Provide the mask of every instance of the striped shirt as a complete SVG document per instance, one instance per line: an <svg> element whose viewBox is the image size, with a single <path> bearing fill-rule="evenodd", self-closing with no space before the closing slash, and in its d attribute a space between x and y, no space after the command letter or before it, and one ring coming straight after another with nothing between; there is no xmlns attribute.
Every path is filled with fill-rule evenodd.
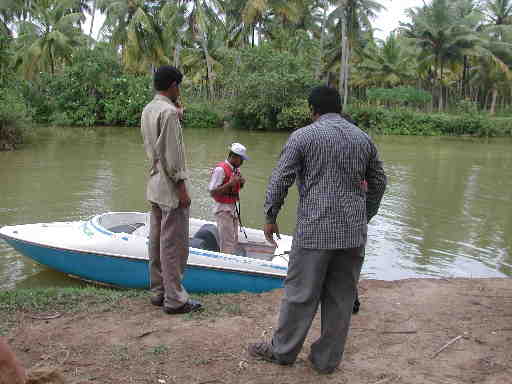
<svg viewBox="0 0 512 384"><path fill-rule="evenodd" d="M297 223L294 238L294 246L312 249L343 249L357 247L365 244L367 236L367 223L377 213L386 185L386 177L375 146L367 134L335 113L328 113L321 116L316 122L292 133L282 151L279 161L272 174L267 190L264 209L267 223L275 223L280 209L291 185L296 181L299 193L299 201L297 211ZM362 184L365 179L367 183L367 192Z"/></svg>

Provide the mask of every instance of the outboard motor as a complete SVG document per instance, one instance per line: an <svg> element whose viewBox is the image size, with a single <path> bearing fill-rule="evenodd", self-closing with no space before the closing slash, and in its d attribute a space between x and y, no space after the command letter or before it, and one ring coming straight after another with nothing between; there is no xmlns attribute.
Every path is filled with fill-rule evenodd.
<svg viewBox="0 0 512 384"><path fill-rule="evenodd" d="M193 237L190 242L190 246L196 248L203 249L211 251L219 252L220 250L218 238L219 238L217 226L213 224L204 224L196 233Z"/></svg>

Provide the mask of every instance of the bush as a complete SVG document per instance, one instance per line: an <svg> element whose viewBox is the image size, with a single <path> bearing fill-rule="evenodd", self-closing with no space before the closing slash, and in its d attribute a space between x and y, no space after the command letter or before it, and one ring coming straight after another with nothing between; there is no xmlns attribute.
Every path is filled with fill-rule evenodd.
<svg viewBox="0 0 512 384"><path fill-rule="evenodd" d="M24 99L20 93L16 88L8 87L4 88L0 88L0 150L9 149L14 149L17 144L21 144L23 140L23 128L30 123L30 115Z"/></svg>
<svg viewBox="0 0 512 384"><path fill-rule="evenodd" d="M375 88L367 90L367 97L369 101L386 104L405 106L410 105L414 105L419 106L431 101L433 96L429 93L423 90L410 87L397 87L395 88Z"/></svg>
<svg viewBox="0 0 512 384"><path fill-rule="evenodd" d="M67 67L60 73L53 75L41 74L36 82L26 82L24 93L34 112L34 118L38 123L77 126L89 126L101 124L120 125L140 125L140 114L143 108L151 99L153 95L151 79L149 75L143 76L123 75L115 54L111 53L111 48L101 45L92 50L85 49L77 52L73 58L73 64Z"/></svg>
<svg viewBox="0 0 512 384"><path fill-rule="evenodd" d="M356 122L359 127L363 129L383 134L408 135L421 135L425 136L444 135L500 136L512 134L512 119L501 119L485 117L478 115L461 115L433 114L419 113L408 110L389 110L381 108L357 108L351 107L346 111Z"/></svg>
<svg viewBox="0 0 512 384"><path fill-rule="evenodd" d="M275 50L266 45L244 50L240 57L241 61L232 74L231 84L236 84L237 95L231 100L230 109L235 126L252 129L265 129L270 130L290 128L288 121L292 107L300 105L304 101L315 82L312 70L313 66L309 58L291 52Z"/></svg>
<svg viewBox="0 0 512 384"><path fill-rule="evenodd" d="M212 106L206 103L193 103L185 106L185 110L183 122L184 127L189 128L197 128L201 129L206 128L211 128L220 127L222 120L220 116Z"/></svg>
<svg viewBox="0 0 512 384"><path fill-rule="evenodd" d="M310 109L306 101L293 105L289 107L285 107L277 116L277 124L276 126L278 130L295 130L310 124L312 122Z"/></svg>
<svg viewBox="0 0 512 384"><path fill-rule="evenodd" d="M140 125L141 114L146 104L150 102L154 95L152 81L149 75L143 76L125 75L116 78L111 81L111 88L108 89L105 97L102 101L105 114L104 123L110 125L117 125L136 126Z"/></svg>

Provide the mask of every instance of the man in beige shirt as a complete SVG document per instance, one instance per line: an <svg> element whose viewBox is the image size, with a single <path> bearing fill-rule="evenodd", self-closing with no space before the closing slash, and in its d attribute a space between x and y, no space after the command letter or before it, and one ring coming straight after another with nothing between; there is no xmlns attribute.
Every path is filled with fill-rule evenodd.
<svg viewBox="0 0 512 384"><path fill-rule="evenodd" d="M144 142L144 147L151 166L147 189L147 198L151 205L149 245L151 289L155 295L150 299L153 305L162 306L165 313L171 314L186 313L201 309L201 303L190 299L182 283L183 273L188 260L189 242L189 209L191 202L187 188L187 176L182 129L179 118L183 112L178 102L180 92L179 86L183 77L180 71L171 66L161 66L154 74L155 98L143 109L141 121L141 130Z"/></svg>

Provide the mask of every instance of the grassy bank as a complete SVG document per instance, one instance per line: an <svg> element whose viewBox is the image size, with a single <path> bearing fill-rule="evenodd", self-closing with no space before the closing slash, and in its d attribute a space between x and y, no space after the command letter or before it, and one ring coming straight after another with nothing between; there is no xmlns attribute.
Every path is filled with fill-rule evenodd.
<svg viewBox="0 0 512 384"><path fill-rule="evenodd" d="M5 320L0 323L0 336L8 333L16 324L20 314L25 314L32 318L44 320L45 316L49 318L66 314L70 315L80 313L92 314L106 312L123 312L126 301L139 299L145 304L149 303L151 293L146 290L122 289L114 289L91 286L81 288L43 288L10 290L0 291L0 317ZM218 314L237 316L241 313L240 302L230 301L230 295L207 294L203 295L193 295L194 299L199 300L205 304L205 311L198 313L184 315L186 319L203 319Z"/></svg>
<svg viewBox="0 0 512 384"><path fill-rule="evenodd" d="M15 325L17 314L22 313L30 313L57 312L74 313L82 311L91 312L99 312L103 310L114 310L119 307L122 299L145 296L149 296L148 292L136 290L117 290L93 287L88 287L84 288L60 288L26 289L0 291L0 309L1 317L6 320L0 324L0 335L5 334L9 329Z"/></svg>

